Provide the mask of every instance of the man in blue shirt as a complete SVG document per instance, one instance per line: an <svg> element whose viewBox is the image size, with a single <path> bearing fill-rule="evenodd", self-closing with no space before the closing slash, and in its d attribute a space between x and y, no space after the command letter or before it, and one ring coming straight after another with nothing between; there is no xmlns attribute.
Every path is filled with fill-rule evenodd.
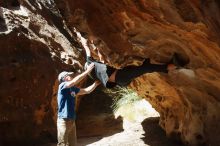
<svg viewBox="0 0 220 146"><path fill-rule="evenodd" d="M75 146L76 144L77 137L76 136L76 132L75 121L76 117L75 108L75 96L78 95L88 94L94 90L100 83L99 81L96 81L91 85L86 88L77 88L75 85L85 78L87 74L91 72L91 71L94 67L94 64L91 64L87 69L87 70L73 78L72 76L73 72L68 72L64 71L59 74L58 79L60 83L59 85L58 92L57 100L58 102L58 118L57 122L58 140L58 146Z"/></svg>

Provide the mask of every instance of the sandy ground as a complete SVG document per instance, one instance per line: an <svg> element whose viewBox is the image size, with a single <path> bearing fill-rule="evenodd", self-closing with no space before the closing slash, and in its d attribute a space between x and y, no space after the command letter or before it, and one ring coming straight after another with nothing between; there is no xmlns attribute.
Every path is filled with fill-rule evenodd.
<svg viewBox="0 0 220 146"><path fill-rule="evenodd" d="M157 112L153 109L149 103L144 100L137 103L130 108L126 107L125 109L120 109L118 113L117 112L117 116L122 116L123 118L123 127L124 131L117 133L112 134L112 135L88 137L79 137L78 140L78 146L181 146L182 144L175 142L172 140L167 138L164 131L160 128L158 124L159 120L159 116ZM44 145L47 146L56 146L56 144L47 144L49 145ZM126 113L123 111L126 110ZM135 115L136 116L131 116L131 115ZM135 114L131 114L131 112L133 113Z"/></svg>
<svg viewBox="0 0 220 146"><path fill-rule="evenodd" d="M89 137L79 138L78 141L78 146L183 146L182 144L175 142L170 139L166 137L165 133L158 125L159 118L157 117L148 117L150 118L144 120L142 123L138 122L134 122L134 123L124 120L124 125L127 125L126 126L123 132L112 134L114 135L108 136L103 136ZM49 145L44 145L47 146L56 146L56 144L47 144Z"/></svg>

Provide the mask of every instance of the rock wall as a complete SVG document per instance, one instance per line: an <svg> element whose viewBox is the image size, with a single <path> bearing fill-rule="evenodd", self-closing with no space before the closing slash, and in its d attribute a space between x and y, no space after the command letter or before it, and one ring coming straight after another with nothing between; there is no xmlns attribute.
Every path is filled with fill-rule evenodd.
<svg viewBox="0 0 220 146"><path fill-rule="evenodd" d="M213 145L217 145L220 126L219 121L220 116L218 112L220 108L219 100L220 90L219 70L220 66L219 13L220 3L216 0L205 1L201 0L128 0L108 0L104 1L100 0L93 1L83 0L46 0L0 0L0 7L0 82L0 99L1 103L0 110L0 131L1 139L9 140L13 138L26 139L45 137L49 138L55 133L56 93L57 84L56 77L60 70L70 70L81 71L84 61L83 54L79 44L74 39L73 27L75 27L86 37L94 39L96 47L98 47L106 62L117 69L130 65L140 65L145 58L150 58L151 62L157 64L164 64L170 61L174 53L180 58L185 65L183 69L173 71L168 74L156 73L146 74L134 80L129 86L134 89L142 96L148 100L161 115L160 124L168 135L179 137L187 144L194 145L209 143Z"/></svg>
<svg viewBox="0 0 220 146"><path fill-rule="evenodd" d="M220 107L219 101L220 89L219 71L220 67L219 28L219 2L216 0L207 1L193 0L163 0L155 1L139 0L135 1L127 0L116 1L110 0L104 1L98 0L96 1L77 0L73 1L67 1L64 3L58 3L59 8L63 11L63 15L70 29L74 26L83 33L87 34L88 38L92 37L95 41L95 45L99 48L101 53L108 64L116 68L120 68L130 65L140 65L145 58L150 58L151 62L157 64L164 64L170 61L174 53L182 60L185 65L183 69L173 71L168 74L156 73L146 74L138 78L131 83L130 87L136 90L142 96L149 100L154 107L161 114L160 124L164 129L168 136L173 136L179 138L187 144L194 145L209 143L216 145L218 142L219 126L218 122L220 117L218 111Z"/></svg>
<svg viewBox="0 0 220 146"><path fill-rule="evenodd" d="M56 107L57 77L58 73L62 70L73 70L77 71L82 68L81 63L84 59L78 59L81 53L77 48L77 42L75 42L70 31L66 27L62 18L55 7L54 3L50 3L43 1L29 1L5 0L0 2L0 84L0 145L8 145L16 143L18 145L28 145L32 143L38 144L44 142L50 141L56 138Z"/></svg>

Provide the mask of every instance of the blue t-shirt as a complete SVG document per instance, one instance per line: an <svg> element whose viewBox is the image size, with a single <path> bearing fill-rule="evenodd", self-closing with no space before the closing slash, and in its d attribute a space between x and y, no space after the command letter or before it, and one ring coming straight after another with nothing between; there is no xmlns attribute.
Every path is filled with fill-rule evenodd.
<svg viewBox="0 0 220 146"><path fill-rule="evenodd" d="M75 111L75 96L80 90L80 89L76 87L66 88L66 82L64 82L60 84L58 90L58 94L57 98L58 104L58 118L63 119L71 119L75 120L76 116Z"/></svg>

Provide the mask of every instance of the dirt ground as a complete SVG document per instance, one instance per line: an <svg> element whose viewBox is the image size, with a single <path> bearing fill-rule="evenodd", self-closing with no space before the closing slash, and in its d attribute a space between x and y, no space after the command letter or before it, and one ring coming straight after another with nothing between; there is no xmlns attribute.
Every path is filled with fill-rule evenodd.
<svg viewBox="0 0 220 146"><path fill-rule="evenodd" d="M114 135L108 136L85 137L78 138L78 146L183 146L183 144L174 141L166 137L165 132L158 126L159 118L160 117L150 117L146 119L141 123L138 122L132 123L128 121L124 121L124 125L126 125L126 126L123 132L112 134ZM46 144L48 145L43 145L46 146L56 146L56 144Z"/></svg>
<svg viewBox="0 0 220 146"><path fill-rule="evenodd" d="M100 135L92 136L78 137L78 146L183 146L182 144L168 138L166 136L165 132L160 128L158 124L159 120L159 114L153 109L149 103L144 100L137 103L136 104L129 107L126 107L126 109L122 109L117 114L123 118L123 128L124 130L119 132L117 131L110 135ZM43 145L46 146L56 146L56 144L46 144L48 145ZM129 113L126 113L123 111L125 110ZM140 114L139 113L137 117L137 112L142 114ZM131 116L132 114L136 116Z"/></svg>
<svg viewBox="0 0 220 146"><path fill-rule="evenodd" d="M159 118L157 117L149 117L149 118L145 120L141 123L138 122L132 123L128 121L124 121L124 125L126 122L126 127L123 132L117 133L113 135L105 137L96 137L80 138L78 141L78 145L81 146L181 146L181 144L173 141L165 136L165 132L158 126Z"/></svg>

